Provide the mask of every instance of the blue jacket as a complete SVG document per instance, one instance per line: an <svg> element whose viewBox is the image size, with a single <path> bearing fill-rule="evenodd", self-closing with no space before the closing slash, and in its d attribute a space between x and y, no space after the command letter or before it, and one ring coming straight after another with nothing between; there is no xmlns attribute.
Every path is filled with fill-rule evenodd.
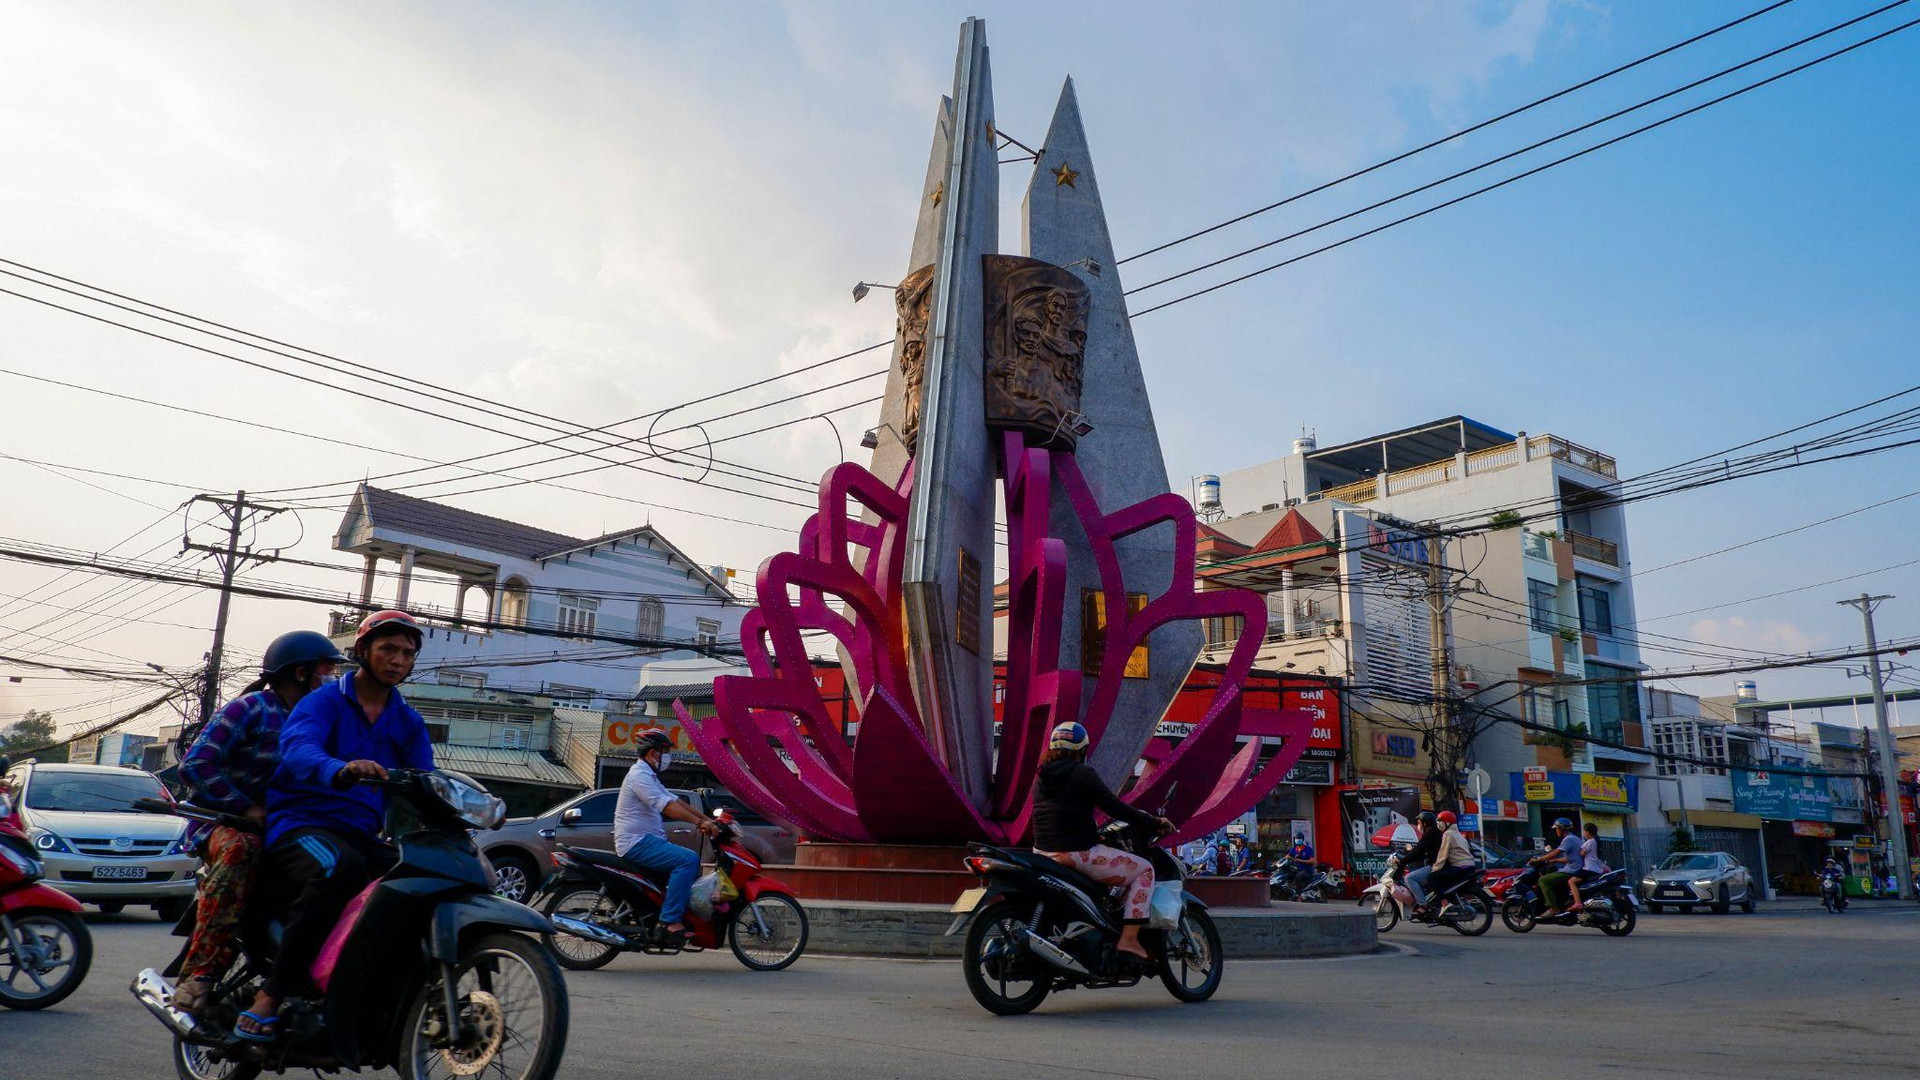
<svg viewBox="0 0 1920 1080"><path fill-rule="evenodd" d="M339 789L332 782L350 760L368 759L390 768L432 769L432 744L424 719L394 690L376 722L368 724L353 693L352 672L308 694L296 706L281 728L279 748L280 763L267 791L268 828L265 840L270 846L287 833L303 827L316 826L345 833L377 837L383 825L387 794L382 788L360 785Z"/></svg>

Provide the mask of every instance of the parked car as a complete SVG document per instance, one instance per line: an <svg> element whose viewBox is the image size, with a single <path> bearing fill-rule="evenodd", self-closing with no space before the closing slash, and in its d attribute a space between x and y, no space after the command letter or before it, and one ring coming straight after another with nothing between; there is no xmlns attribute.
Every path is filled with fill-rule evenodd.
<svg viewBox="0 0 1920 1080"><path fill-rule="evenodd" d="M185 913L195 894L197 860L185 838L186 822L130 809L133 799L170 797L161 782L150 773L130 768L25 761L10 768L6 782L14 798L19 821L46 867L46 881L81 901L113 914L130 905L151 905L162 921L175 921Z"/></svg>
<svg viewBox="0 0 1920 1080"><path fill-rule="evenodd" d="M1710 905L1714 912L1724 914L1736 903L1748 914L1755 910L1756 889L1750 872L1738 860L1723 852L1681 852L1671 854L1641 880L1641 892L1651 913L1659 913L1669 904L1686 911L1697 905Z"/></svg>
<svg viewBox="0 0 1920 1080"><path fill-rule="evenodd" d="M619 793L618 788L605 788L575 796L534 817L511 819L498 830L477 837L497 873L497 894L521 902L528 901L552 868L551 853L560 845L613 850L613 816ZM793 832L747 808L728 792L709 789L673 789L674 796L685 800L703 815L724 808L734 815L742 830L742 843L765 863L791 863L797 842ZM689 823L670 820L665 823L669 840L699 852L704 863L713 859L713 852L707 839Z"/></svg>

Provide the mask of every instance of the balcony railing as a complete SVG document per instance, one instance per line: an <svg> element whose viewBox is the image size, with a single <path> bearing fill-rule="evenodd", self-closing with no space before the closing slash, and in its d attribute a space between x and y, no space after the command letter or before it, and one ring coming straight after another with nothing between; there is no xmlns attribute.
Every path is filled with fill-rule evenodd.
<svg viewBox="0 0 1920 1080"><path fill-rule="evenodd" d="M1527 438L1524 455L1518 440L1467 454L1463 465L1456 457L1386 473L1385 494L1395 495L1453 481L1465 475L1478 475L1516 466L1530 459L1552 457L1609 479L1617 479L1617 465L1612 457L1554 436L1546 435ZM1362 504L1381 497L1380 477L1371 477L1310 495L1308 501L1333 500Z"/></svg>
<svg viewBox="0 0 1920 1080"><path fill-rule="evenodd" d="M1551 562L1553 558L1551 543L1547 536L1530 532L1523 532L1523 554Z"/></svg>
<svg viewBox="0 0 1920 1080"><path fill-rule="evenodd" d="M1618 545L1612 542L1585 534L1569 531L1568 537L1576 556L1616 567L1620 566Z"/></svg>
<svg viewBox="0 0 1920 1080"><path fill-rule="evenodd" d="M1368 501L1376 497L1378 493L1376 480L1371 478L1324 490L1310 498L1314 500L1331 500L1358 503Z"/></svg>
<svg viewBox="0 0 1920 1080"><path fill-rule="evenodd" d="M1550 456L1609 479L1617 479L1617 468L1615 460L1609 456L1555 436L1548 435L1532 437L1528 441L1529 456Z"/></svg>

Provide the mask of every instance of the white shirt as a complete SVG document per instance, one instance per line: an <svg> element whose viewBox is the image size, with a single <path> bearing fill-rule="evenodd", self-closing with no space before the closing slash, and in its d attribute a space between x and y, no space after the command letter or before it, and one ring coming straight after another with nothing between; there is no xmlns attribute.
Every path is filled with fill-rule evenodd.
<svg viewBox="0 0 1920 1080"><path fill-rule="evenodd" d="M665 832L662 811L676 799L663 785L654 771L643 759L635 762L623 781L614 816L614 834L616 853L624 854L635 843L647 836L664 837Z"/></svg>

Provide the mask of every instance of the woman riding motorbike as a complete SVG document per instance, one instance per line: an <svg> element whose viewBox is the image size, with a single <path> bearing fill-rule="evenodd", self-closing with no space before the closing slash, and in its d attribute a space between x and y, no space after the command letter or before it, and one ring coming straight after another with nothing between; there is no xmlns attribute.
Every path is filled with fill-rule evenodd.
<svg viewBox="0 0 1920 1080"><path fill-rule="evenodd" d="M1154 882L1153 870L1147 859L1099 843L1093 818L1096 809L1116 819L1164 834L1172 829L1171 823L1121 801L1084 759L1091 741L1085 727L1071 720L1054 727L1035 782L1033 804L1033 850L1106 885L1125 885L1122 931L1115 949L1140 959L1151 958L1139 941L1139 932L1146 921Z"/></svg>
<svg viewBox="0 0 1920 1080"><path fill-rule="evenodd" d="M332 676L335 666L347 660L325 635L307 629L281 634L265 649L260 676L241 696L223 706L205 725L181 760L179 772L190 788L188 801L200 807L251 819L263 828L252 832L220 825L195 824L192 829L206 868L198 892L196 924L172 1004L194 1014L234 959L238 925L262 847L266 788L278 764L280 729L295 704Z"/></svg>

